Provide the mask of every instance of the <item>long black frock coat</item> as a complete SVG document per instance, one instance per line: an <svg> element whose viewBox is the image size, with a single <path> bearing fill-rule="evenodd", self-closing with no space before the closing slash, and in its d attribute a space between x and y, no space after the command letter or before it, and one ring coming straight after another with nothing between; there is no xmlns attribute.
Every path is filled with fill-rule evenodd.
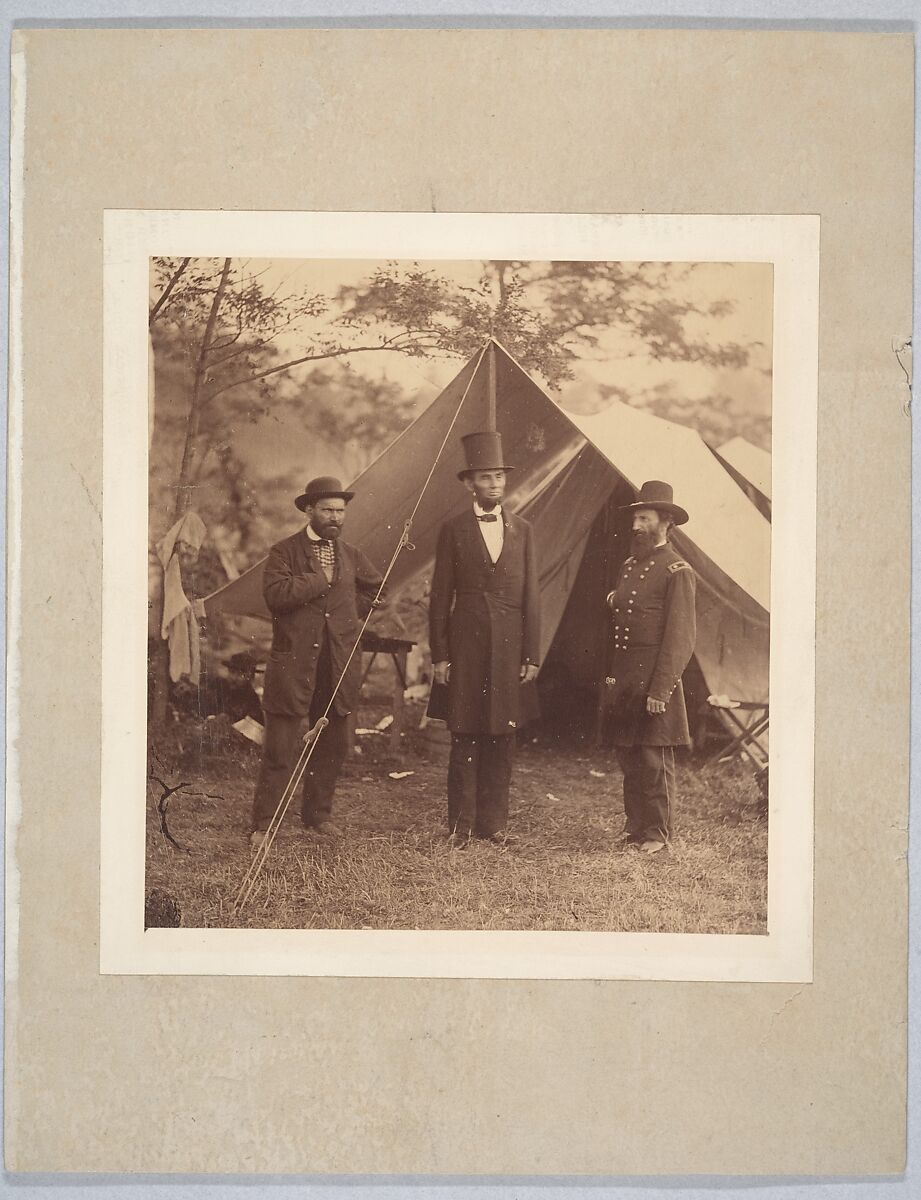
<svg viewBox="0 0 921 1200"><path fill-rule="evenodd" d="M690 660L696 640L695 573L668 542L638 560L631 557L625 561L615 590L607 598L612 614L613 650L608 678L608 704L612 719L612 739L615 745L677 746L690 744L689 731L681 677ZM667 702L663 714L649 714L646 710L647 696Z"/></svg>
<svg viewBox="0 0 921 1200"><path fill-rule="evenodd" d="M339 680L373 600L382 581L382 575L358 548L340 539L336 543L336 565L332 583L328 582L304 530L272 546L264 569L263 594L272 617L273 641L264 681L263 708L267 713L303 717L309 713L323 637L328 637L334 685ZM356 707L361 679L361 654L356 650L337 695L334 711L346 716Z"/></svg>
<svg viewBox="0 0 921 1200"><path fill-rule="evenodd" d="M472 507L443 525L438 539L430 602L430 649L433 663L450 661L446 717L449 728L456 733L508 735L537 712L534 684L521 687L520 672L523 663L540 663L540 600L537 558L533 529L526 520L503 509L504 541L498 562L492 563Z"/></svg>

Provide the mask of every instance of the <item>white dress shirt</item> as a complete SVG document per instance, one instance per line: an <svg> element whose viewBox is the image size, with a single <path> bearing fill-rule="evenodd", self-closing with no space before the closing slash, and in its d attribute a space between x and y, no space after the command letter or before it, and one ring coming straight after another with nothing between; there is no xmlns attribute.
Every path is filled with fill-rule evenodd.
<svg viewBox="0 0 921 1200"><path fill-rule="evenodd" d="M490 558L493 563L497 562L502 550L504 541L504 525L501 506L497 505L490 513L498 519L494 521L478 521L478 526L487 548ZM489 514L474 500L474 512L477 517Z"/></svg>
<svg viewBox="0 0 921 1200"><path fill-rule="evenodd" d="M305 531L320 565L328 581L332 582L335 572L336 553L335 542L328 539L322 539L315 531L312 526L308 524Z"/></svg>

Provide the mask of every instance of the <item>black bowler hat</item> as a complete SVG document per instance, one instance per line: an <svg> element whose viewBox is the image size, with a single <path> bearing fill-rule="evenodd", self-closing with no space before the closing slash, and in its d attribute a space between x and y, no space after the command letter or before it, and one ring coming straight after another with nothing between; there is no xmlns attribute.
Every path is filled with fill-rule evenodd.
<svg viewBox="0 0 921 1200"><path fill-rule="evenodd" d="M673 489L670 485L661 481L646 481L639 490L637 501L629 505L621 506L623 511L642 509L651 509L664 511L670 514L677 525L685 524L689 519L689 514L682 508L673 502Z"/></svg>
<svg viewBox="0 0 921 1200"><path fill-rule="evenodd" d="M462 479L470 472L489 470L499 470L508 471L514 469L503 462L501 434L495 431L483 431L466 435L462 438L467 466L465 470L458 472L458 478Z"/></svg>
<svg viewBox="0 0 921 1200"><path fill-rule="evenodd" d="M343 490L341 482L337 477L323 476L311 480L306 486L303 494L296 498L294 504L303 512L308 505L312 505L322 499L335 498L340 498L347 502L353 498L353 492Z"/></svg>

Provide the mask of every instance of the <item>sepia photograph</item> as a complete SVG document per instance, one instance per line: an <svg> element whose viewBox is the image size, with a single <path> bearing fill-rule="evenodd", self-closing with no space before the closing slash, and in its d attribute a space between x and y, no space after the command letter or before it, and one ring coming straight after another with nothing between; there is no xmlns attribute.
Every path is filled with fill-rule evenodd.
<svg viewBox="0 0 921 1200"><path fill-rule="evenodd" d="M146 264L147 596L143 930L444 931L764 936L769 932L772 502L775 264L767 261L151 254Z"/></svg>
<svg viewBox="0 0 921 1200"><path fill-rule="evenodd" d="M768 264L254 261L156 258L151 265L151 585L147 922L210 926L565 929L753 933L765 931L768 744L772 277Z"/></svg>

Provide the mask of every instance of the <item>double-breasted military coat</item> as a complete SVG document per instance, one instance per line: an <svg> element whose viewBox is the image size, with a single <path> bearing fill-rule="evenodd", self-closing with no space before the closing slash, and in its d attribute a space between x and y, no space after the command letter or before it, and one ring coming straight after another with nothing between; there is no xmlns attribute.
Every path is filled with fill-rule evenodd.
<svg viewBox="0 0 921 1200"><path fill-rule="evenodd" d="M526 699L533 686L521 688L520 673L523 663L540 663L540 601L537 557L533 529L526 520L502 508L503 546L497 562L492 562L472 506L442 526L437 546L430 601L430 649L433 663L448 661L451 665L448 688L447 723L452 732L497 736L511 734L536 708L536 696Z"/></svg>
<svg viewBox="0 0 921 1200"><path fill-rule="evenodd" d="M681 677L693 653L696 635L695 573L669 542L638 559L630 557L624 562L616 587L607 600L612 613L613 648L608 677L608 704L612 719L612 739L615 745L677 746L690 744L687 715ZM667 703L664 714L649 714L646 709L647 696Z"/></svg>
<svg viewBox="0 0 921 1200"><path fill-rule="evenodd" d="M336 543L336 564L332 582L328 581L304 530L272 546L264 569L263 594L272 617L273 639L264 682L263 709L270 714L304 717L309 713L323 639L328 638L333 685L340 679L360 630L360 621L368 614L383 576L358 548L340 539ZM334 711L344 716L350 713L357 704L361 678L361 655L356 651L338 691Z"/></svg>

